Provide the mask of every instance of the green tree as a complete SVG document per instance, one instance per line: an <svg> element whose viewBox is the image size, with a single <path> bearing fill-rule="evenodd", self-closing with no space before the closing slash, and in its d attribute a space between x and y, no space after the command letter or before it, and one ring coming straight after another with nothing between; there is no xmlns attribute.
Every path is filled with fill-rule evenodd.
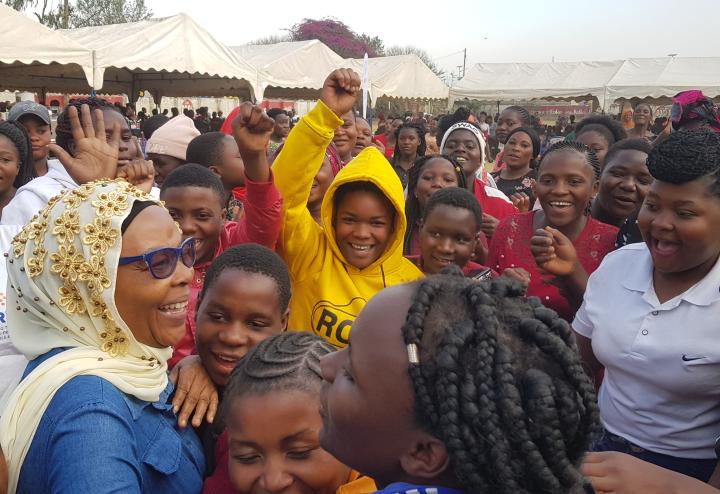
<svg viewBox="0 0 720 494"><path fill-rule="evenodd" d="M385 50L385 55L388 56L416 54L438 77L444 76L445 71L439 68L425 50L414 46L409 45L407 46L393 46Z"/></svg>
<svg viewBox="0 0 720 494"><path fill-rule="evenodd" d="M271 35L262 37L252 41L247 44L252 45L265 45L274 44L282 42L294 41L293 40L290 34L286 33L287 34Z"/></svg>
<svg viewBox="0 0 720 494"><path fill-rule="evenodd" d="M75 28L132 22L135 22L148 19L152 16L152 12L146 6L144 0L77 0L74 5L70 15L70 27Z"/></svg>

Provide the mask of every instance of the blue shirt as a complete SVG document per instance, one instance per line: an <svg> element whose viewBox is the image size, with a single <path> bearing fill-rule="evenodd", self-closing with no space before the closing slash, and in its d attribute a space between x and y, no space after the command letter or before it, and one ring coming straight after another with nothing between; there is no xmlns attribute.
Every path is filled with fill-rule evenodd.
<svg viewBox="0 0 720 494"><path fill-rule="evenodd" d="M375 494L463 494L463 492L458 490L442 487L423 486L404 483L394 483L387 486L383 489L375 492Z"/></svg>
<svg viewBox="0 0 720 494"><path fill-rule="evenodd" d="M42 418L20 472L17 494L48 492L58 493L149 493L158 494L179 492L192 494L201 492L205 465L201 444L191 427L180 430L170 402L173 386L170 381L157 402L152 403L139 400L122 392L106 380L95 376L79 376L70 380L56 392ZM29 362L23 377L44 361L65 349L55 349Z"/></svg>

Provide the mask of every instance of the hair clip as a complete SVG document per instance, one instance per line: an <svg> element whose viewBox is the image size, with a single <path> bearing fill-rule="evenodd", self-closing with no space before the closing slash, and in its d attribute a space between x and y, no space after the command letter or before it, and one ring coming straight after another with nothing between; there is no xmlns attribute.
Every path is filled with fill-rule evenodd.
<svg viewBox="0 0 720 494"><path fill-rule="evenodd" d="M411 343L407 345L407 349L409 362L412 364L418 364L420 363L419 358L419 354L417 346L415 343Z"/></svg>

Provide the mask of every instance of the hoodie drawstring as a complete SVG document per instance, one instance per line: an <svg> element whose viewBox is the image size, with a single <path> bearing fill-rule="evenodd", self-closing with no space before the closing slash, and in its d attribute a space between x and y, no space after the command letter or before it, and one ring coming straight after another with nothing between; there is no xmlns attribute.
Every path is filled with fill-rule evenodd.
<svg viewBox="0 0 720 494"><path fill-rule="evenodd" d="M381 263L380 267L383 281L383 288L387 288L385 276L384 269Z"/></svg>

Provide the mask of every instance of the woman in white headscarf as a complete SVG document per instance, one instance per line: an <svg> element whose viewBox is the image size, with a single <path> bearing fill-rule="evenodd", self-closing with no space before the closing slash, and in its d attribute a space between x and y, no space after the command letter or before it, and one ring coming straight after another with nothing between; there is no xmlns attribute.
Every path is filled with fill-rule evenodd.
<svg viewBox="0 0 720 494"><path fill-rule="evenodd" d="M204 463L201 446L192 429L180 430L169 400L173 387L168 381L166 361L172 354L171 346L182 338L194 256L193 239L182 241L181 232L164 207L147 194L121 180L91 182L56 197L18 234L8 255L8 327L14 346L30 360L22 381L11 396L0 420L0 442L8 464L10 492L154 492L201 492Z"/></svg>

